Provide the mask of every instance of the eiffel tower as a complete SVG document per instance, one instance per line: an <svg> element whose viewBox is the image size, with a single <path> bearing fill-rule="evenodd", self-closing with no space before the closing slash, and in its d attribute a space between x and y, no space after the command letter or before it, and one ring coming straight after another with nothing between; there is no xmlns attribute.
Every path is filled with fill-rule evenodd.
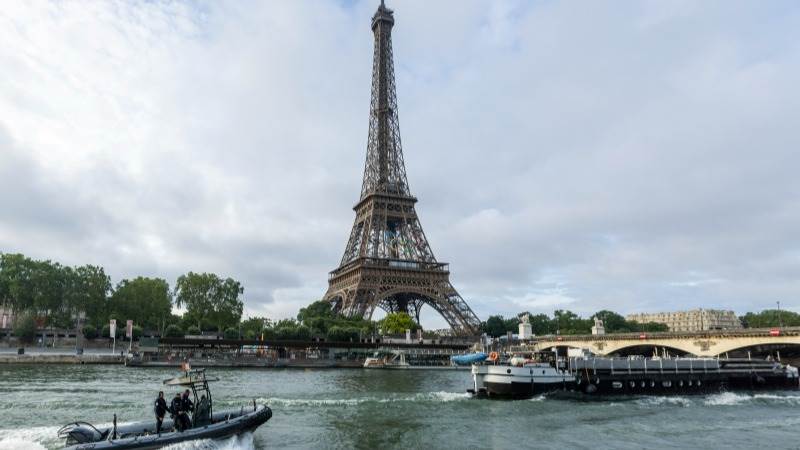
<svg viewBox="0 0 800 450"><path fill-rule="evenodd" d="M354 209L357 215L339 267L329 274L329 287L323 299L332 303L335 311L347 317L371 317L377 306L388 312L407 312L419 322L420 309L425 305L432 307L446 320L456 335L467 336L479 334L480 321L449 281L449 265L436 260L423 231L414 207L417 200L411 193L408 185L401 144L395 86L391 34L394 23L393 12L382 3L372 18L371 26L374 36L374 51L367 155L360 198Z"/></svg>

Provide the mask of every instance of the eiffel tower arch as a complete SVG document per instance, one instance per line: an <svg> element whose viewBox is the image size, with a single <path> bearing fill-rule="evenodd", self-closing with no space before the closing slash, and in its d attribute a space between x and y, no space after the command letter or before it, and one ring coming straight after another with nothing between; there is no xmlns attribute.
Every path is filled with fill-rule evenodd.
<svg viewBox="0 0 800 450"><path fill-rule="evenodd" d="M329 287L323 299L332 303L335 311L349 317L371 317L377 307L389 312L407 312L419 322L420 309L426 305L438 312L447 322L455 334L464 336L477 335L480 331L480 321L449 281L449 264L436 260L422 228L414 206L417 200L411 193L408 185L400 137L391 40L391 31L394 24L393 11L387 8L382 1L372 20L371 26L374 37L374 49L367 154L360 198L354 209L356 217L339 267L329 273Z"/></svg>

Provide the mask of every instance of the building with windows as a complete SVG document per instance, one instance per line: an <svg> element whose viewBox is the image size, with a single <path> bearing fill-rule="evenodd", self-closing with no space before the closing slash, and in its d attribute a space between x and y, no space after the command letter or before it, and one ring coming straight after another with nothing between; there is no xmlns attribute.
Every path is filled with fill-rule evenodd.
<svg viewBox="0 0 800 450"><path fill-rule="evenodd" d="M741 322L734 312L729 310L724 310L702 309L703 308L686 311L630 314L626 316L626 320L642 323L649 323L653 322L666 324L670 331L699 331L733 329L743 328Z"/></svg>

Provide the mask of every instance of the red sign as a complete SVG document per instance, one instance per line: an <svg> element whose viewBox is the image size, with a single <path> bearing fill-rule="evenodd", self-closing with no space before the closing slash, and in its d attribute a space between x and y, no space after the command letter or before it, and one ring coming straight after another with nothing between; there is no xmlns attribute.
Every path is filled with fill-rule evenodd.
<svg viewBox="0 0 800 450"><path fill-rule="evenodd" d="M644 333L643 333L639 335L639 339L646 339L647 337L648 336Z"/></svg>
<svg viewBox="0 0 800 450"><path fill-rule="evenodd" d="M769 333L771 337L772 336L780 336L780 329L771 329Z"/></svg>

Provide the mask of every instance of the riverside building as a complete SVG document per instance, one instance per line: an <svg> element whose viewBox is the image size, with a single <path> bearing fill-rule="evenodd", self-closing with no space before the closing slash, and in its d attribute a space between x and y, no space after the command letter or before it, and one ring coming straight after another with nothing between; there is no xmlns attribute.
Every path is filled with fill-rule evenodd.
<svg viewBox="0 0 800 450"><path fill-rule="evenodd" d="M626 320L642 323L648 323L653 322L666 324L670 331L703 331L712 330L735 329L743 328L741 322L734 312L729 310L724 310L702 309L703 308L686 311L630 314L626 316Z"/></svg>

